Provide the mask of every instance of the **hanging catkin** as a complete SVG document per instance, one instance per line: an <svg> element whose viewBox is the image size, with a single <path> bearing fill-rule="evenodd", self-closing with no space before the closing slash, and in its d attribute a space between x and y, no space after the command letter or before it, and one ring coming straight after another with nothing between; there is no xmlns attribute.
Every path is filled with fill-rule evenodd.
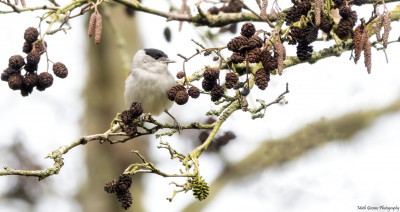
<svg viewBox="0 0 400 212"><path fill-rule="evenodd" d="M90 38L93 34L94 28L95 30L96 18L96 14L95 12L91 14L89 24L88 31L88 35Z"/></svg>
<svg viewBox="0 0 400 212"><path fill-rule="evenodd" d="M368 38L368 31L366 30L364 30L363 37L364 37L363 40L365 40L364 47L364 62L365 66L367 69L368 74L372 73L371 72L372 61L371 58L371 43Z"/></svg>
<svg viewBox="0 0 400 212"><path fill-rule="evenodd" d="M391 16L390 12L386 12L384 15L383 22L384 31L382 36L382 40L384 48L387 48L388 43L388 39L391 28Z"/></svg>
<svg viewBox="0 0 400 212"><path fill-rule="evenodd" d="M102 17L98 12L96 15L96 21L95 26L96 24L95 33L95 42L96 44L100 43L101 36L102 26Z"/></svg>

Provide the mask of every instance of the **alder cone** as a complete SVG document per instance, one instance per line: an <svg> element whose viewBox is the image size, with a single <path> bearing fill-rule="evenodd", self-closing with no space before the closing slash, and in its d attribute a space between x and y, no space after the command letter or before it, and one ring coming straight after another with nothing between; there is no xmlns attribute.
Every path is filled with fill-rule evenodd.
<svg viewBox="0 0 400 212"><path fill-rule="evenodd" d="M268 85L268 83L270 79L270 73L267 69L263 68L259 69L258 69L255 74L255 83L258 88L262 90L266 90L265 89Z"/></svg>

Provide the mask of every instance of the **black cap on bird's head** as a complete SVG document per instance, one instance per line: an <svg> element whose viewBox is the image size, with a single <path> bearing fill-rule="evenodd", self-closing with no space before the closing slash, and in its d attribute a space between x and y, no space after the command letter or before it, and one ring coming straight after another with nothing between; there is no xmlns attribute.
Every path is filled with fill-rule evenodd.
<svg viewBox="0 0 400 212"><path fill-rule="evenodd" d="M147 48L142 50L146 51L145 52L145 54L155 59L156 60L167 63L174 63L175 61L169 59L167 54L166 54L162 51L157 49L151 48Z"/></svg>
<svg viewBox="0 0 400 212"><path fill-rule="evenodd" d="M157 49L151 48L148 48L144 49L146 55L150 56L155 59L158 60L158 59L163 57L168 58L167 54L166 54L162 51Z"/></svg>

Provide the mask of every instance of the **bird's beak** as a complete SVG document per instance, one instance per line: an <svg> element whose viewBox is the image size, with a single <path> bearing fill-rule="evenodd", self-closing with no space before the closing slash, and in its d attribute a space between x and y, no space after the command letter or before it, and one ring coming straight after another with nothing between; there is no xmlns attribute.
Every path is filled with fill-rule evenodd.
<svg viewBox="0 0 400 212"><path fill-rule="evenodd" d="M163 62L168 63L166 64L173 63L177 62L168 58L166 58Z"/></svg>

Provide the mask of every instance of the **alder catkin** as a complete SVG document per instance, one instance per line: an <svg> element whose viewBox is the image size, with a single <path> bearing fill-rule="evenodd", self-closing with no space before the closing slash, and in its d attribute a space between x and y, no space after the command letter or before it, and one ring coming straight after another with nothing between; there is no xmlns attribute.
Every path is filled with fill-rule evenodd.
<svg viewBox="0 0 400 212"><path fill-rule="evenodd" d="M382 41L382 37L380 36L380 32L383 24L384 18L384 14L380 14L382 15L379 15L375 24L376 24L376 25L374 29L374 30L376 37L377 41L380 41L378 42Z"/></svg>
<svg viewBox="0 0 400 212"><path fill-rule="evenodd" d="M277 55L278 70L278 74L281 75L282 75L284 66L283 67L283 62L286 56L286 52L285 48L282 43L281 43L279 39L274 45L275 47L276 52L275 52L278 56Z"/></svg>
<svg viewBox="0 0 400 212"><path fill-rule="evenodd" d="M101 36L102 26L102 17L98 12L96 15L96 21L95 26L96 24L95 35L95 42L96 44L100 43Z"/></svg>
<svg viewBox="0 0 400 212"><path fill-rule="evenodd" d="M364 60L365 66L367 69L368 74L372 73L371 72L372 61L371 58L371 43L368 38L368 34L366 29L365 31L367 32L363 34L364 40L365 38L364 51Z"/></svg>
<svg viewBox="0 0 400 212"><path fill-rule="evenodd" d="M266 20L267 16L267 11L266 13L268 5L268 0L263 0L261 7L261 11L260 16L263 20Z"/></svg>
<svg viewBox="0 0 400 212"><path fill-rule="evenodd" d="M365 42L363 38L364 38L364 34L363 32L365 27L361 26L363 25L358 25L355 30L354 33L353 37L354 49L354 55L355 53L354 60L355 64L360 59L361 53L363 50L364 44Z"/></svg>
<svg viewBox="0 0 400 212"><path fill-rule="evenodd" d="M95 12L91 14L89 24L88 32L88 36L91 37L93 35L94 27L95 29L96 19L96 14Z"/></svg>
<svg viewBox="0 0 400 212"><path fill-rule="evenodd" d="M278 17L276 12L274 8L271 8L270 11L270 17L273 19L277 19L277 17Z"/></svg>
<svg viewBox="0 0 400 212"><path fill-rule="evenodd" d="M324 0L315 0L314 8L315 18L315 25L318 26L320 25L321 21L321 11L323 10Z"/></svg>
<svg viewBox="0 0 400 212"><path fill-rule="evenodd" d="M388 39L391 28L391 16L390 12L388 12L384 14L383 24L384 30L383 34L382 35L382 40L384 48L387 48L388 43Z"/></svg>

